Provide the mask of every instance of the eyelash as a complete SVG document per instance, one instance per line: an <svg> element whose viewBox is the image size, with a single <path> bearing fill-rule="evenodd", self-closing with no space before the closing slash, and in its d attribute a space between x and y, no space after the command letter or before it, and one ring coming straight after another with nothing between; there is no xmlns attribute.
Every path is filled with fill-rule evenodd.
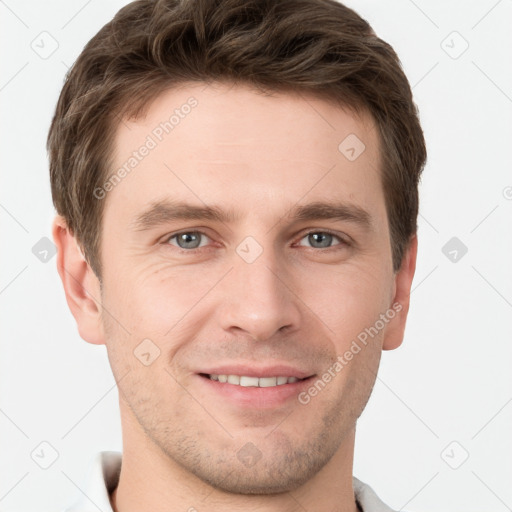
<svg viewBox="0 0 512 512"><path fill-rule="evenodd" d="M305 247L307 248L324 252L329 252L338 248L348 247L351 245L348 240L344 238L335 232L325 229L320 230L316 229L317 230L311 230L303 234L299 240L300 241L311 234L315 233L328 234L338 239L340 243L331 247L323 248ZM191 253L200 251L202 249L207 249L207 247L201 247L189 249L184 249L169 243L172 239L174 239L180 235L188 233L203 235L209 238L207 234L201 231L193 230L187 230L169 235L164 239L163 244L167 246L171 245L175 249L176 249L181 253Z"/></svg>

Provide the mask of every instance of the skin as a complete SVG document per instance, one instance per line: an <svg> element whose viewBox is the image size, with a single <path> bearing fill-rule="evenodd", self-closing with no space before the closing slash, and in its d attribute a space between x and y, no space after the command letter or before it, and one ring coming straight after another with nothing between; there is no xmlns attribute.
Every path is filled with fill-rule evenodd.
<svg viewBox="0 0 512 512"><path fill-rule="evenodd" d="M380 176L380 143L373 119L367 114L359 116L313 96L277 93L267 97L246 85L192 84L166 91L152 103L144 119L126 121L117 128L114 170L121 166L157 125L194 95L199 104L107 195L101 235L102 288L61 217L54 218L53 234L58 250L58 268L81 338L92 344L105 344L118 387L123 434L123 462L118 486L111 499L114 510L124 512L140 510L193 511L357 511L351 482L356 420L364 409L374 384L382 350L398 348L403 339L416 260L417 238L413 237L397 274L393 272L388 222ZM241 407L211 390L195 372L215 363L244 362L259 364L286 363L321 376L358 336L396 303L402 308L307 405L294 398L275 408ZM207 220L175 220L141 233L131 230L131 223L151 202L164 196L198 205L215 205L237 212L239 220L229 223ZM337 200L363 207L371 216L372 230L343 219L293 221L287 216L291 207L326 200ZM348 161L337 146L353 132L367 147L355 161ZM250 265L235 250L248 235L254 238L264 251ZM151 339L161 354L146 367L133 353L143 339ZM198 248L181 244L170 236L181 231L200 231ZM236 455L250 442L261 456L255 464L247 465ZM328 229L340 235L320 243L307 234Z"/></svg>

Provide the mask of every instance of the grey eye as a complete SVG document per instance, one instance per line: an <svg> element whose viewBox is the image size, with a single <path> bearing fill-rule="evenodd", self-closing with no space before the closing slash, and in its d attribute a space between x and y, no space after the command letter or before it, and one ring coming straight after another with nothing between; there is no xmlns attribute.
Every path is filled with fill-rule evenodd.
<svg viewBox="0 0 512 512"><path fill-rule="evenodd" d="M307 239L311 247L323 249L332 247L332 243L334 239L342 240L338 236L331 234L327 232L318 231L316 232L311 232L306 235L303 239ZM333 245L338 245L337 243Z"/></svg>
<svg viewBox="0 0 512 512"><path fill-rule="evenodd" d="M200 247L201 236L205 236L202 233L194 231L184 232L174 235L169 238L169 242L174 239L176 239L178 247L184 249L195 249Z"/></svg>

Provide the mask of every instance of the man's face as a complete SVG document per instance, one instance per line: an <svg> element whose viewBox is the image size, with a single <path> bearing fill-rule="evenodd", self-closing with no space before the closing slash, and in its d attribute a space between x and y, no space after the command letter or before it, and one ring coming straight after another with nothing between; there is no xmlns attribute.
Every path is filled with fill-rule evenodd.
<svg viewBox="0 0 512 512"><path fill-rule="evenodd" d="M109 359L119 387L122 414L170 460L216 487L238 493L277 492L293 489L320 472L351 433L372 389L388 324L370 337L341 369L335 365L365 330L373 326L392 306L395 290L388 225L381 180L377 130L370 117L359 118L315 97L278 94L267 97L247 87L195 84L165 92L151 106L145 119L118 125L113 172L122 167L143 144L150 148L125 177L107 193L102 227L103 319ZM143 216L157 201L219 209L227 218L172 218L164 207ZM295 218L296 209L315 203L345 205L345 216ZM247 387L208 378L212 374L245 376L240 383L270 387ZM177 108L181 114L173 129L166 133L159 124L168 120ZM332 378L315 392L308 391L330 368ZM192 95L197 102L192 108L182 107ZM275 377L307 378L296 383Z"/></svg>

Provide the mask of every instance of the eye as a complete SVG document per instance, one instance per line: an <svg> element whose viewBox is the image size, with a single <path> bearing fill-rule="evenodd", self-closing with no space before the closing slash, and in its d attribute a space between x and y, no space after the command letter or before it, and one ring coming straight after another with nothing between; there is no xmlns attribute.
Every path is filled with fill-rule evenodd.
<svg viewBox="0 0 512 512"><path fill-rule="evenodd" d="M200 238L203 237L208 238L204 233L197 231L187 231L172 235L166 239L166 243L169 243L171 246L176 244L171 244L171 240L176 239L177 245L178 248L186 250L189 249L197 249L201 247L200 242Z"/></svg>
<svg viewBox="0 0 512 512"><path fill-rule="evenodd" d="M317 230L306 233L301 240L307 239L309 246L314 249L324 249L322 250L334 249L338 246L342 247L349 246L349 242L333 232L322 230ZM209 237L202 232L198 231L185 231L171 235L165 239L164 244L172 245L185 251L190 251L204 247L208 243L202 243L201 238L209 240ZM339 243L331 245L336 238ZM177 242L173 243L174 239Z"/></svg>
<svg viewBox="0 0 512 512"><path fill-rule="evenodd" d="M301 240L307 239L310 244L310 247L320 249L328 249L333 248L337 246L345 246L349 245L348 242L339 236L331 232L327 231L309 231ZM331 244L334 239L338 239L340 243L334 245L333 247Z"/></svg>

